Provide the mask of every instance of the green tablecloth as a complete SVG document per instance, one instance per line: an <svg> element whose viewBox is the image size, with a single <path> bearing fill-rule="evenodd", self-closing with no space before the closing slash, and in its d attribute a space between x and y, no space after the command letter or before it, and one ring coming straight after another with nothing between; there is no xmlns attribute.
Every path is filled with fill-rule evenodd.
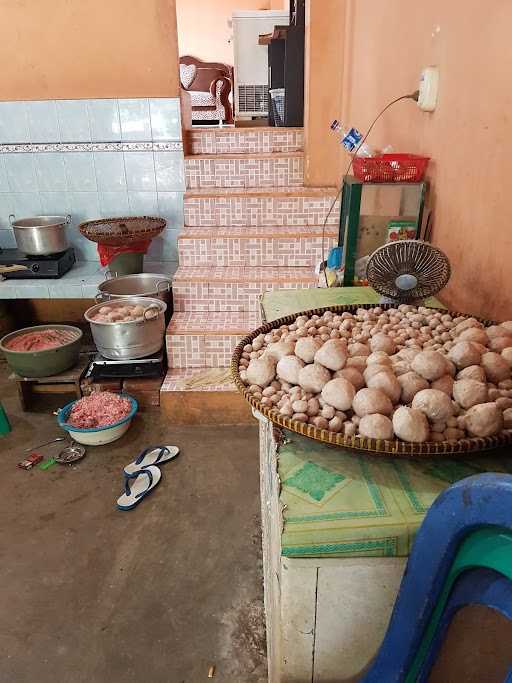
<svg viewBox="0 0 512 683"><path fill-rule="evenodd" d="M262 307L266 321L271 321L284 316L306 310L333 305L368 304L375 304L379 302L380 296L371 287L340 287L338 288L316 288L292 290L279 289L265 292L262 297ZM426 305L432 307L442 307L441 303L435 298L426 299Z"/></svg>
<svg viewBox="0 0 512 683"><path fill-rule="evenodd" d="M512 473L512 459L486 455L464 459L406 460L352 453L328 446L291 432L286 432L286 443L279 448L278 470L282 488L280 498L284 508L284 527L282 535L282 555L293 557L408 556L416 531L433 501L449 485L462 478L487 471Z"/></svg>
<svg viewBox="0 0 512 683"><path fill-rule="evenodd" d="M512 460L506 457L507 451L500 450L500 457L487 455L465 459L407 460L352 453L311 440L287 431L287 443L279 447L278 470L282 486L280 499L284 509L284 526L282 536L282 554L291 557L408 556L416 532L426 512L439 493L452 483L462 478L485 471L512 472ZM351 287L326 289L276 290L265 293L262 299L263 312L268 322L295 312L338 304L378 303L379 295L369 287ZM437 299L428 299L425 305L442 306Z"/></svg>

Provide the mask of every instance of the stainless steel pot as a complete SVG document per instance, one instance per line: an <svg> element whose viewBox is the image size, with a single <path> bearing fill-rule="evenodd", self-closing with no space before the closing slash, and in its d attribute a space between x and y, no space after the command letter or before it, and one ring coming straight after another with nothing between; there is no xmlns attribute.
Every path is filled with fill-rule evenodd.
<svg viewBox="0 0 512 683"><path fill-rule="evenodd" d="M165 331L165 318L166 304L159 299L143 297L123 298L123 305L141 305L146 308L145 317L139 321L108 323L98 322L91 319L103 306L114 306L119 305L119 301L96 304L85 312L84 317L90 324L93 338L99 352L105 357L113 360L142 358L158 352L162 348ZM148 310L158 310L157 316L153 318L148 317Z"/></svg>
<svg viewBox="0 0 512 683"><path fill-rule="evenodd" d="M9 218L12 226L17 246L20 251L30 256L55 254L64 251L68 248L69 244L66 232L66 225L70 223L72 216L37 216L30 218L15 219L15 216L11 214Z"/></svg>
<svg viewBox="0 0 512 683"><path fill-rule="evenodd" d="M172 299L171 279L165 275L150 273L140 273L107 279L98 286L98 293L96 296L96 301L103 301L117 299L123 299L136 296L158 298L171 307Z"/></svg>

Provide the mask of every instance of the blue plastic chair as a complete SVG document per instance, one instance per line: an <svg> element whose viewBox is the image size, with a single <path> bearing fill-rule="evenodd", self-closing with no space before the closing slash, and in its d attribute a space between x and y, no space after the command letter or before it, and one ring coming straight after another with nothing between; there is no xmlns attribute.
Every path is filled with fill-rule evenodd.
<svg viewBox="0 0 512 683"><path fill-rule="evenodd" d="M486 583L476 582L470 598L480 604L486 604L487 599L500 597L500 612L506 616L512 612L512 608L508 603L511 594L503 587L512 581L512 475L500 474L481 474L460 481L445 490L436 500L428 512L418 533L409 559L385 638L372 666L362 679L363 683L413 683L426 680L442 641L440 634L449 622L449 613L459 595L456 587L465 573L481 568L494 571L500 576L493 593ZM512 682L512 669L506 680Z"/></svg>

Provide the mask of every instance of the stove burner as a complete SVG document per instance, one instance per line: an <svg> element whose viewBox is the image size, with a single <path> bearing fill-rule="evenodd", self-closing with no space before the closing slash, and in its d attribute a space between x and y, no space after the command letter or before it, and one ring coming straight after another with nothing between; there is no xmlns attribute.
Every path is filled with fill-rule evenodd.
<svg viewBox="0 0 512 683"><path fill-rule="evenodd" d="M41 278L56 279L61 277L70 270L75 262L75 254L72 247L63 252L57 254L42 256L30 256L23 253L16 249L0 249L0 265L21 265L26 267L26 269L2 274L7 279L36 279Z"/></svg>
<svg viewBox="0 0 512 683"><path fill-rule="evenodd" d="M90 378L94 380L101 379L134 378L139 377L152 378L159 377L164 373L165 365L163 350L161 352L145 358L129 360L124 359L120 360L115 360L107 359L98 353L91 362L85 374L85 378Z"/></svg>

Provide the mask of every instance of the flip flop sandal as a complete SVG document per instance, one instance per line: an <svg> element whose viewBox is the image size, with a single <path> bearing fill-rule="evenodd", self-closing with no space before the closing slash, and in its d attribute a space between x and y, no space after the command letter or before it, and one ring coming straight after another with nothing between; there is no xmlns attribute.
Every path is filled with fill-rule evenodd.
<svg viewBox="0 0 512 683"><path fill-rule="evenodd" d="M161 478L161 472L158 467L148 466L134 475L125 479L125 493L118 498L117 503L117 507L121 510L128 510L132 509L157 486Z"/></svg>
<svg viewBox="0 0 512 683"><path fill-rule="evenodd" d="M153 465L160 465L169 460L177 456L179 452L179 448L175 446L151 446L141 453L134 462L128 464L124 469L124 473L126 477L131 477L135 476L143 469Z"/></svg>

